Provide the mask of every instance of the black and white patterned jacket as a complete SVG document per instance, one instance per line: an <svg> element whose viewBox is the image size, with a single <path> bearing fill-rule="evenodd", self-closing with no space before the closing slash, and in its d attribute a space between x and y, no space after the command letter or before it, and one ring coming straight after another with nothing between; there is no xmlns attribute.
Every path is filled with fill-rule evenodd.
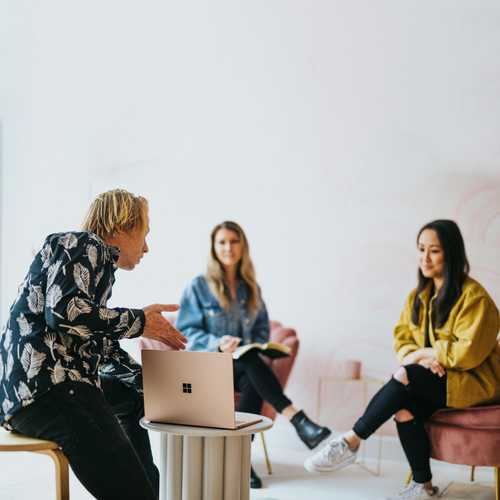
<svg viewBox="0 0 500 500"><path fill-rule="evenodd" d="M111 374L140 391L142 390L141 367L119 345L118 339L137 337L142 334L145 321L144 312L140 309L116 308L108 309L106 304L111 295L119 249L106 245L96 234L85 232L70 232L49 235L40 251L36 256L19 290L18 296L11 308L8 321L0 336L0 423L8 428L8 421L18 410L30 404L57 384L67 380L91 384L99 387L99 373Z"/></svg>

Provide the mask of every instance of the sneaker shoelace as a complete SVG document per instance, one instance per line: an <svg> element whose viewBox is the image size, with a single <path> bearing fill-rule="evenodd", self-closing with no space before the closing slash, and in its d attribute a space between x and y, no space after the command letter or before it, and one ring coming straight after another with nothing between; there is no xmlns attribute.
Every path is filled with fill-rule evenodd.
<svg viewBox="0 0 500 500"><path fill-rule="evenodd" d="M327 453L325 459L326 457L330 463L334 458L338 458L342 453L343 449L343 445L342 441L336 441L332 443L326 448Z"/></svg>

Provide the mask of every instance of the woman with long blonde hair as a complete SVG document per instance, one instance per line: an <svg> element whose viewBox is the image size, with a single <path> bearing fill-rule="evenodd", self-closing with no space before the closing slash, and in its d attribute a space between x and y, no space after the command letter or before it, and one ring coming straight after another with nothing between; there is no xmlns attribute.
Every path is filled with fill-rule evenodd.
<svg viewBox="0 0 500 500"><path fill-rule="evenodd" d="M177 320L177 328L188 338L188 350L224 352L233 353L238 346L258 342L263 343L269 341L270 327L268 313L256 280L254 268L250 255L248 241L242 228L236 222L226 221L214 227L211 233L211 246L206 275L197 276L184 291ZM238 411L260 414L262 401L267 401L293 424L299 437L312 450L332 432L328 428L317 425L308 418L302 410L298 410L284 393L280 384L273 372L263 360L256 350L250 350L234 362L235 387L241 394ZM261 488L261 482L252 467L251 487Z"/></svg>

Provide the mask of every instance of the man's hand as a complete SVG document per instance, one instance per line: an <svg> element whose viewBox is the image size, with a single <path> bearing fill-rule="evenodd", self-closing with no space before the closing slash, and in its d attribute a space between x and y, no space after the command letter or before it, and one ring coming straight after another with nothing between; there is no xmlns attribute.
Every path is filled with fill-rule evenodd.
<svg viewBox="0 0 500 500"><path fill-rule="evenodd" d="M154 304L143 308L146 320L142 336L148 338L159 341L169 346L174 350L184 350L187 340L166 318L162 316L161 312L173 312L179 309L179 305Z"/></svg>
<svg viewBox="0 0 500 500"><path fill-rule="evenodd" d="M241 338L228 335L224 335L220 340L219 347L220 351L227 353L233 353L241 341Z"/></svg>
<svg viewBox="0 0 500 500"><path fill-rule="evenodd" d="M420 360L418 364L428 369L433 373L439 376L440 377L444 376L446 372L445 368L434 358L430 357L428 357Z"/></svg>

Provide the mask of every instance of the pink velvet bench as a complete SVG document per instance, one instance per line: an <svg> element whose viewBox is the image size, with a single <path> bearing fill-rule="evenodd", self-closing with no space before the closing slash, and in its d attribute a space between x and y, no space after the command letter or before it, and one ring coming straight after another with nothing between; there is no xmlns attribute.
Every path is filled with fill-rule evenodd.
<svg viewBox="0 0 500 500"><path fill-rule="evenodd" d="M499 474L500 462L500 405L490 405L488 406L481 406L464 409L446 409L436 412L431 418L426 425L431 444L431 457L449 463L473 466L471 480L473 480L475 466L486 466L495 467L496 499L500 500Z"/></svg>

